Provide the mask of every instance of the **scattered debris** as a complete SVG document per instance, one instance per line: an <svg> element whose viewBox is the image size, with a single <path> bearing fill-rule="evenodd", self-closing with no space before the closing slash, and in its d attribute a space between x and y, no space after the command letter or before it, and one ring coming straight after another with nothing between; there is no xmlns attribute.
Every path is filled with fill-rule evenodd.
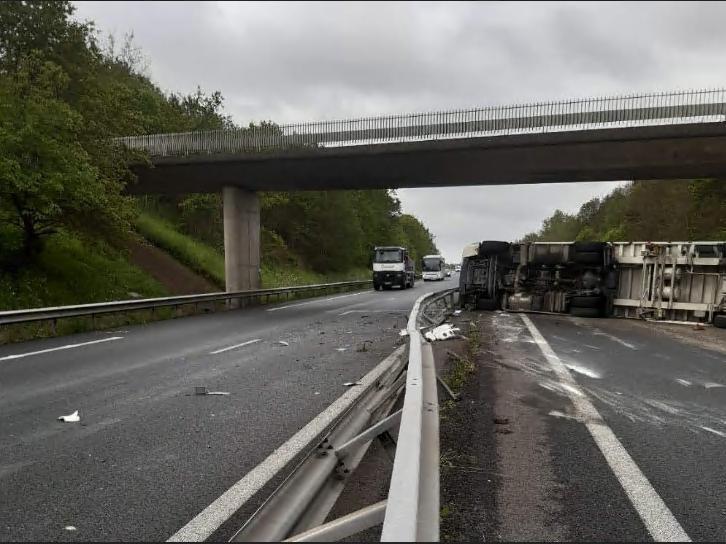
<svg viewBox="0 0 726 544"><path fill-rule="evenodd" d="M458 309L460 310L455 310L453 313L454 316L459 316L462 312L462 310Z"/></svg>
<svg viewBox="0 0 726 544"><path fill-rule="evenodd" d="M408 335L409 334L407 329L401 329L399 333L399 336L402 337L407 337Z"/></svg>
<svg viewBox="0 0 726 544"><path fill-rule="evenodd" d="M63 528L67 531L74 532L72 531L77 531L77 528L74 526L68 525L70 526L66 526Z"/></svg>
<svg viewBox="0 0 726 544"><path fill-rule="evenodd" d="M493 422L498 425L505 425L509 424L509 419L507 418L493 418Z"/></svg>
<svg viewBox="0 0 726 544"><path fill-rule="evenodd" d="M355 381L357 382L347 382L342 385L348 387L361 385L361 382L359 381Z"/></svg>
<svg viewBox="0 0 726 544"><path fill-rule="evenodd" d="M280 340L276 343L283 346L289 346L289 343L285 341Z"/></svg>
<svg viewBox="0 0 726 544"><path fill-rule="evenodd" d="M320 392L316 391L315 393L314 391L314 395L320 395Z"/></svg>
<svg viewBox="0 0 726 544"><path fill-rule="evenodd" d="M346 347L342 347L340 348L336 348L336 351L341 352L347 351L348 348Z"/></svg>
<svg viewBox="0 0 726 544"><path fill-rule="evenodd" d="M195 395L204 395L202 396L210 395L227 396L231 394L229 392L215 391L208 391L207 387L202 386L199 386L195 387Z"/></svg>
<svg viewBox="0 0 726 544"><path fill-rule="evenodd" d="M697 323L693 326L693 330L696 331L701 331L705 330L705 328L701 323Z"/></svg>
<svg viewBox="0 0 726 544"><path fill-rule="evenodd" d="M430 341L445 340L457 337L457 332L460 332L460 329L455 327L451 324L445 324L434 328L430 331L426 332L424 336Z"/></svg>
<svg viewBox="0 0 726 544"><path fill-rule="evenodd" d="M679 378L675 380L675 381L680 384L687 387L693 384L690 381Z"/></svg>
<svg viewBox="0 0 726 544"><path fill-rule="evenodd" d="M367 315L361 315L360 318L362 319L370 317Z"/></svg>
<svg viewBox="0 0 726 544"><path fill-rule="evenodd" d="M59 421L68 422L78 422L80 421L79 412L77 409L75 412L69 415L65 416L61 416L57 418Z"/></svg>
<svg viewBox="0 0 726 544"><path fill-rule="evenodd" d="M346 331L346 334L351 334L354 332L352 331Z"/></svg>

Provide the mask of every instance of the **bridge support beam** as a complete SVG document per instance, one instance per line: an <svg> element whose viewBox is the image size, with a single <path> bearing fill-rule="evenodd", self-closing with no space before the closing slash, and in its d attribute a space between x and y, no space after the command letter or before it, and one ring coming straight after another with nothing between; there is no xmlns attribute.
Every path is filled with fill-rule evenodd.
<svg viewBox="0 0 726 544"><path fill-rule="evenodd" d="M260 288L260 211L258 195L254 192L231 186L224 186L223 191L225 267L226 292Z"/></svg>

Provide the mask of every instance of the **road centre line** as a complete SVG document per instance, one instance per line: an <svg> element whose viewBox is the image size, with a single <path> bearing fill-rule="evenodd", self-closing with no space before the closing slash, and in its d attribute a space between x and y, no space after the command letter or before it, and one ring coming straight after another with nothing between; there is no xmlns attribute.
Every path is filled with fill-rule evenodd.
<svg viewBox="0 0 726 544"><path fill-rule="evenodd" d="M281 446L274 450L269 456L226 491L183 527L167 540L167 542L197 542L206 540L233 515L256 493L286 466L333 422L351 406L362 393L392 366L399 357L403 356L405 346L401 346L361 379L360 387L350 388Z"/></svg>
<svg viewBox="0 0 726 544"><path fill-rule="evenodd" d="M530 333L557 376L575 407L578 417L583 421L594 440L653 539L658 542L678 541L682 542L691 540L662 499L657 493L635 462L579 386L566 367L528 316L520 314Z"/></svg>
<svg viewBox="0 0 726 544"><path fill-rule="evenodd" d="M315 303L319 302L323 302L360 295L366 292L358 292L356 293L349 294L321 299L315 299L299 303L292 304L271 308L266 310L267 312L271 312L289 308L301 306Z"/></svg>
<svg viewBox="0 0 726 544"><path fill-rule="evenodd" d="M238 348L253 344L261 341L261 339L256 339L250 340L242 343L227 347L214 351L209 353L213 355L229 351Z"/></svg>
<svg viewBox="0 0 726 544"><path fill-rule="evenodd" d="M0 357L0 361L3 361L17 359L35 355L39 355L56 351L71 349L89 345L102 343L122 339L125 337L117 336L82 343L66 345L48 349Z"/></svg>

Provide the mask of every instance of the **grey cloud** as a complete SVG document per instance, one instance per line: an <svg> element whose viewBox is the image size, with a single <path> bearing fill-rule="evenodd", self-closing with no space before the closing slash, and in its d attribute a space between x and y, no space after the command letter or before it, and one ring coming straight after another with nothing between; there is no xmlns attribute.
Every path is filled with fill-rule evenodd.
<svg viewBox="0 0 726 544"><path fill-rule="evenodd" d="M282 123L551 100L636 92L723 86L726 72L726 3L708 2L465 2L309 3L129 2L78 2L78 17L95 19L100 28L120 35L131 29L148 57L153 78L165 89L190 92L198 85L207 90L220 90L226 98L226 109L239 123L267 119ZM437 236L440 247L451 260L458 257L464 231L478 238L513 239L538 227L542 219L558 207L572 211L594 194L601 194L613 184L575 184L569 185L403 190L399 193L405 208L417 214Z"/></svg>

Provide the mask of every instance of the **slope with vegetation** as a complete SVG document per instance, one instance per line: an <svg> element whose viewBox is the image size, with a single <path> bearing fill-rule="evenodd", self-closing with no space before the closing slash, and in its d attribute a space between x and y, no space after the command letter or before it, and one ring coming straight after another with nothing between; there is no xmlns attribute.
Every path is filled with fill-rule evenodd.
<svg viewBox="0 0 726 544"><path fill-rule="evenodd" d="M11 1L0 4L0 309L85 302L126 298L130 292L143 296L161 295L165 288L128 262L126 248L135 237L143 236L219 287L224 285L221 195L148 196L136 199L124 195L124 188L135 181L128 165L146 157L115 144L113 138L121 136L237 127L224 112L221 93L198 91L187 95L163 92L151 81L130 35L119 48L111 37L103 43L92 23L75 21L70 1ZM401 213L399 202L391 191L261 193L263 233L263 284L268 285L315 282L363 275L368 266L373 244L398 244L410 246L415 257L435 251L432 235L416 218Z"/></svg>
<svg viewBox="0 0 726 544"><path fill-rule="evenodd" d="M603 198L595 198L583 204L577 214L568 214L559 210L543 221L541 229L524 237L524 241L540 241L549 242L574 240L629 241L726 240L726 184L719 180L700 180L635 181L619 187Z"/></svg>

